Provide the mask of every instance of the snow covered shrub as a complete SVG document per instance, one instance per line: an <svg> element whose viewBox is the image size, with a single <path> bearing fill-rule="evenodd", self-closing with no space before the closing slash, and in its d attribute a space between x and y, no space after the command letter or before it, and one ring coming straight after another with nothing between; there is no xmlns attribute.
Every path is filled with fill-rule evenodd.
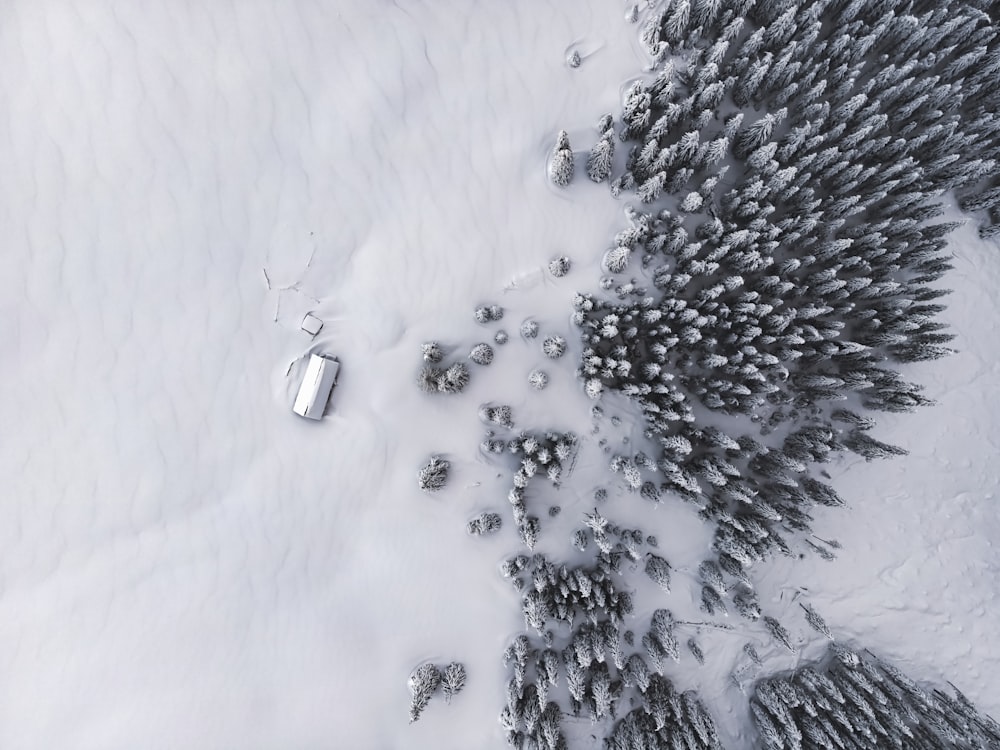
<svg viewBox="0 0 1000 750"><path fill-rule="evenodd" d="M520 333L523 338L533 338L537 337L539 330L538 324L534 320L528 319L520 325Z"/></svg>
<svg viewBox="0 0 1000 750"><path fill-rule="evenodd" d="M598 378L591 378L586 381L585 386L585 392L589 398L596 400L600 398L603 392L603 384Z"/></svg>
<svg viewBox="0 0 1000 750"><path fill-rule="evenodd" d="M549 272L555 277L563 277L569 272L571 265L570 259L566 256L562 256L552 260L548 265Z"/></svg>
<svg viewBox="0 0 1000 750"><path fill-rule="evenodd" d="M772 637L784 646L788 650L793 653L797 652L791 641L790 635L786 629L774 618L769 616L764 616L761 620Z"/></svg>
<svg viewBox="0 0 1000 750"><path fill-rule="evenodd" d="M410 723L417 721L433 695L441 684L442 677L440 671L435 665L427 663L419 666L411 673L408 684L412 697L409 712L409 719Z"/></svg>
<svg viewBox="0 0 1000 750"><path fill-rule="evenodd" d="M542 390L547 386L549 379L547 374L541 370L535 369L530 372L528 376L528 382L535 390Z"/></svg>
<svg viewBox="0 0 1000 750"><path fill-rule="evenodd" d="M423 360L428 363L435 364L441 362L444 356L443 351L439 343L435 341L433 341L422 344L422 350Z"/></svg>
<svg viewBox="0 0 1000 750"><path fill-rule="evenodd" d="M469 359L475 363L484 366L488 365L493 361L494 351L487 343L477 343L471 350L469 354Z"/></svg>
<svg viewBox="0 0 1000 750"><path fill-rule="evenodd" d="M543 341L542 346L542 352L548 357L553 358L559 358L565 353L567 346L566 340L560 336L555 335L546 337Z"/></svg>
<svg viewBox="0 0 1000 750"><path fill-rule="evenodd" d="M473 535L482 535L496 532L502 528L502 519L499 514L490 512L485 512L470 521L467 525L467 532Z"/></svg>
<svg viewBox="0 0 1000 750"><path fill-rule="evenodd" d="M631 662L627 666L629 681L644 687L640 693L641 703L615 724L612 733L605 741L606 747L616 750L630 750L634 748L689 748L693 750L716 750L722 747L712 717L693 691L678 693L669 679L658 674L650 674L645 664L639 660L634 667Z"/></svg>
<svg viewBox="0 0 1000 750"><path fill-rule="evenodd" d="M421 468L418 474L418 485L422 490L429 491L435 491L443 488L447 480L450 467L449 462L436 456L431 458L427 465Z"/></svg>
<svg viewBox="0 0 1000 750"><path fill-rule="evenodd" d="M565 187L569 185L574 175L574 156L570 146L568 135L564 130L559 132L554 150L549 165L549 177L554 184L560 187Z"/></svg>

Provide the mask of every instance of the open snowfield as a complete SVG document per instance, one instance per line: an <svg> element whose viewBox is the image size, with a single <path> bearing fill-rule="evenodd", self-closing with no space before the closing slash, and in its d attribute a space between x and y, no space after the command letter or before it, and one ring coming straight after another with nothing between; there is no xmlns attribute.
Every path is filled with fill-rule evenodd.
<svg viewBox="0 0 1000 750"><path fill-rule="evenodd" d="M224 748L502 748L503 648L524 626L518 596L497 573L497 563L520 549L513 527L485 540L467 536L464 523L481 510L507 511L508 468L481 457L480 402L511 403L518 428L574 430L583 439L576 471L552 497L563 513L544 527L540 550L562 557L598 483L614 487L592 430L590 404L572 374L579 348L569 320L572 292L596 287L599 259L624 222L621 203L583 178L561 192L545 179L545 162L559 128L583 151L596 140L596 118L619 107L621 88L647 65L620 3L606 0L235 2L13 0L0 11L0 229L5 242L0 277L0 421L4 426L0 471L0 746L13 749ZM957 266L944 281L958 355L903 370L939 403L914 415L880 416L877 438L909 449L910 456L871 464L851 456L831 468L832 483L852 507L817 513L816 532L843 544L838 560L778 560L756 569L762 602L804 644L803 661L823 651L796 602L811 601L838 635L875 649L916 678L954 682L983 712L1000 717L998 493L1000 252L969 225L952 234ZM746 699L729 681L747 638L715 630L702 635L706 667L687 659L667 674L682 689L697 687L731 750L751 744ZM683 584L684 560L701 561L710 539L688 506L645 508L628 495L607 503L606 516L654 533L680 574L667 604L679 613L697 612L697 589ZM422 341L440 339L457 359L502 327L511 339L460 396L427 396L415 386ZM418 723L407 725L407 675L424 660L465 662L470 682L450 706L435 697ZM313 424L290 412L304 354L334 352L343 364L328 418ZM570 354L553 363L516 333L526 316L570 340ZM432 497L417 490L415 472L433 452L453 461L449 487ZM598 747L602 731L570 718L566 729L574 747ZM760 630L759 649L769 672L794 665ZM472 319L475 305L494 302L507 308L504 320L484 328ZM543 270L550 257L566 254L575 262L570 275L556 280ZM327 323L315 341L297 327L310 309ZM531 391L525 376L539 365L552 377L547 391ZM623 402L608 398L605 411L629 418ZM571 48L584 55L578 70L565 64ZM642 434L627 421L614 438ZM659 605L638 600L637 616Z"/></svg>

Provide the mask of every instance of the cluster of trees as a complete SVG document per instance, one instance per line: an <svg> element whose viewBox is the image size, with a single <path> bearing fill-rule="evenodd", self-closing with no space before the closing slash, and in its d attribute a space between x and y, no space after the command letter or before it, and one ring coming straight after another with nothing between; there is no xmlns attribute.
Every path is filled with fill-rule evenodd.
<svg viewBox="0 0 1000 750"><path fill-rule="evenodd" d="M559 658L550 648L541 653L532 647L528 637L521 633L504 652L504 664L511 667L512 675L508 681L506 691L506 703L500 714L500 725L506 730L508 743L519 750L526 748L536 748L540 750L566 750L567 744L561 729L562 712L557 703L549 699L549 689L557 684L559 676Z"/></svg>
<svg viewBox="0 0 1000 750"><path fill-rule="evenodd" d="M446 368L429 365L422 367L417 378L418 387L425 393L446 393L451 394L461 392L468 384L470 377L468 366L464 362L458 361Z"/></svg>
<svg viewBox="0 0 1000 750"><path fill-rule="evenodd" d="M409 711L410 723L417 721L435 693L440 689L447 703L462 690L466 682L466 671L463 664L456 662L451 662L443 670L431 663L424 663L419 666L411 673L408 684L411 694L411 702Z"/></svg>
<svg viewBox="0 0 1000 750"><path fill-rule="evenodd" d="M483 535L498 532L502 527L502 518L498 513L492 512L483 512L468 522L467 527L468 534L477 535Z"/></svg>
<svg viewBox="0 0 1000 750"><path fill-rule="evenodd" d="M928 691L894 667L867 653L862 655L836 644L823 662L797 669L791 674L757 682L750 706L764 749L827 750L833 748L931 750L959 748L976 749L1000 746L1000 726L991 718L980 713L964 695L954 688L954 697L938 689Z"/></svg>
<svg viewBox="0 0 1000 750"><path fill-rule="evenodd" d="M614 721L620 705L637 706L613 726L606 746L626 750L675 747L671 742L688 742L687 747L699 750L720 747L713 720L693 693L678 694L664 674L665 658L680 659L673 615L662 609L656 610L637 650L633 633L624 629L624 617L632 612L631 596L613 585L611 574L619 573L622 560L633 556L617 544L615 549L598 551L594 567L572 567L557 565L541 555L516 557L506 560L500 568L522 594L526 623L543 641L535 647L528 632L518 636L503 655L512 672L507 685L507 702L499 718L513 747L565 748L559 724L562 711L550 694L564 676L572 714L589 716L593 722ZM570 634L562 649L556 649L552 623L565 625ZM600 533L633 539L638 532L611 528L598 522ZM700 663L705 657L692 639L687 646Z"/></svg>
<svg viewBox="0 0 1000 750"><path fill-rule="evenodd" d="M510 429L514 426L512 409L509 405L501 404L496 406L489 404L482 404L479 409L479 418L485 422L498 425Z"/></svg>
<svg viewBox="0 0 1000 750"><path fill-rule="evenodd" d="M521 540L530 550L535 546L541 527L538 517L527 513L525 490L532 478L544 476L552 483L558 484L575 451L577 439L572 433L547 432L538 434L522 432L517 437L507 441L498 438L490 431L480 447L486 453L501 454L508 452L520 457L520 464L512 479L513 486L508 495L515 524ZM509 427L513 424L508 406L495 407L485 406L480 415L488 421Z"/></svg>
<svg viewBox="0 0 1000 750"><path fill-rule="evenodd" d="M596 557L596 564L591 567L569 567L564 564L558 566L542 555L527 556L519 555L505 561L501 567L501 573L512 581L513 586L522 593L522 608L526 625L542 635L552 623L562 623L572 627L578 619L595 623L600 619L607 619L618 628L622 625L624 616L631 613L633 607L630 593L615 588L611 574L620 571L622 554L618 552L601 552Z"/></svg>
<svg viewBox="0 0 1000 750"><path fill-rule="evenodd" d="M693 691L678 693L669 680L654 673L641 693L642 705L629 712L616 726L605 742L606 750L667 750L671 748L685 748L691 750L721 750L722 746L710 714Z"/></svg>
<svg viewBox="0 0 1000 750"><path fill-rule="evenodd" d="M481 324L486 324L498 321L502 319L504 315L504 308L494 303L489 305L481 305L475 308L474 312L474 316L477 322Z"/></svg>

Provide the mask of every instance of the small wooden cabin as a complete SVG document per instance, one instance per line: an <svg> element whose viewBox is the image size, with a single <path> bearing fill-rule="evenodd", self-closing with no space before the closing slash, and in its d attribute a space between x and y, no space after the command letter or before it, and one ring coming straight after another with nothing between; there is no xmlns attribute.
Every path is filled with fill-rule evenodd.
<svg viewBox="0 0 1000 750"><path fill-rule="evenodd" d="M293 406L293 410L296 414L311 419L318 420L322 419L339 370L339 362L334 358L323 355L312 354L309 361Z"/></svg>

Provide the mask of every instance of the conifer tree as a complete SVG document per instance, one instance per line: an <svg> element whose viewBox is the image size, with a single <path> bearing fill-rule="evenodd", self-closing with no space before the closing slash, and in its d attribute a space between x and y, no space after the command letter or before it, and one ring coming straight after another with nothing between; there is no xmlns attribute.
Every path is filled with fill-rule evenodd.
<svg viewBox="0 0 1000 750"><path fill-rule="evenodd" d="M669 593L670 589L670 575L671 569L669 563L661 557L652 553L648 553L645 568L645 574L666 592Z"/></svg>
<svg viewBox="0 0 1000 750"><path fill-rule="evenodd" d="M451 662L445 669L442 675L441 682L444 697L446 702L450 703L452 698L462 690L466 682L466 671L463 664L456 662Z"/></svg>
<svg viewBox="0 0 1000 750"><path fill-rule="evenodd" d="M417 721L434 693L441 684L442 676L436 665L425 663L416 668L409 678L408 685L412 696L409 713L410 724Z"/></svg>
<svg viewBox="0 0 1000 750"><path fill-rule="evenodd" d="M590 151L587 161L587 175L594 182L601 182L609 178L613 166L614 146L613 132L609 129L605 132Z"/></svg>
<svg viewBox="0 0 1000 750"><path fill-rule="evenodd" d="M574 175L574 156L569 141L568 134L564 130L559 132L549 166L549 176L553 183L560 187L568 187Z"/></svg>

